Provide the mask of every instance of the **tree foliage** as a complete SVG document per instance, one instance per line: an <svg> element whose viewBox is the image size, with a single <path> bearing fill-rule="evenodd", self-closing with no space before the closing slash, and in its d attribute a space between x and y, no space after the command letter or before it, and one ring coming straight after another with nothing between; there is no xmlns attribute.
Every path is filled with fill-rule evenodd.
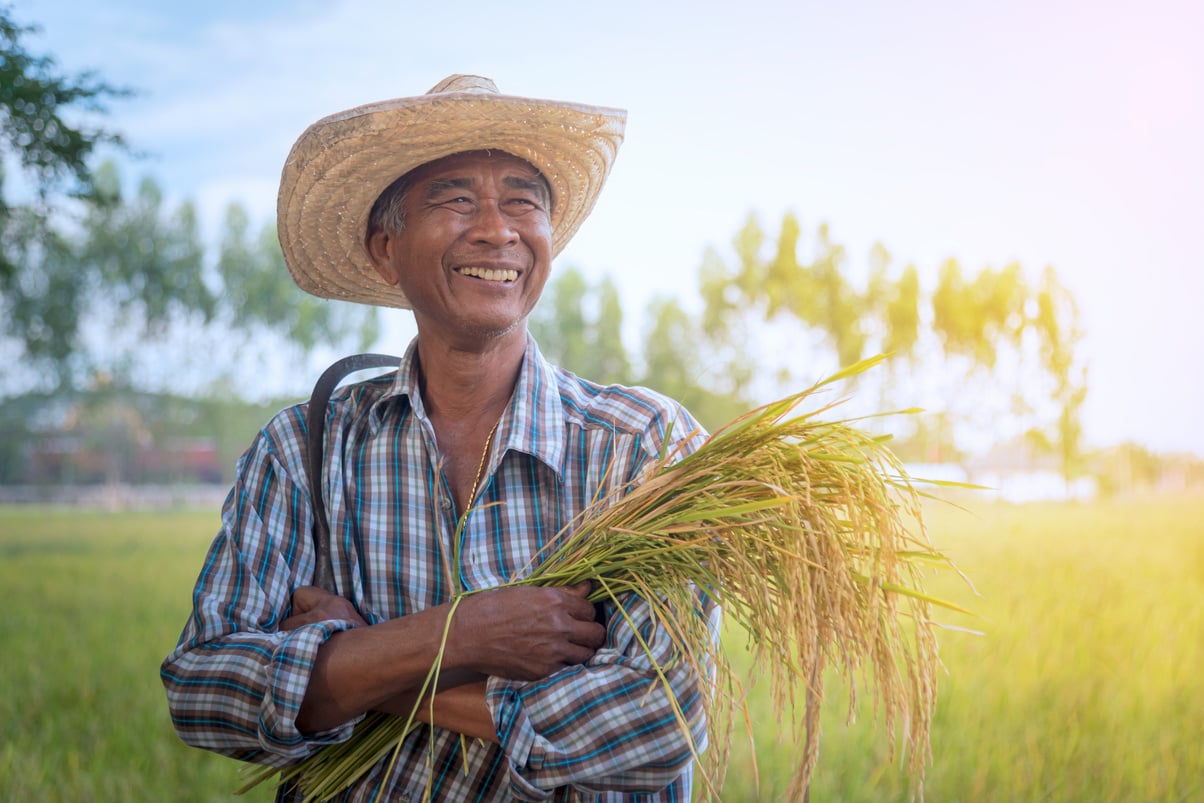
<svg viewBox="0 0 1204 803"><path fill-rule="evenodd" d="M19 166L32 192L23 204L7 204L0 184L0 343L20 356L25 375L7 376L0 392L9 394L30 388L79 387L96 371L119 374L148 356L140 351L159 345L158 362L175 362L181 352L228 355L209 364L215 376L237 360L287 347L306 355L320 344L347 351L367 348L380 334L376 309L316 299L303 293L291 282L272 226L252 236L246 212L236 206L229 209L217 262L206 259L194 206L189 201L170 206L157 182L145 177L131 195L123 191L121 178L112 162L91 165L99 145L125 145L120 135L88 121L103 120L106 101L129 94L89 74L62 75L51 56L30 54L24 40L37 29L15 23L8 8L0 6L0 154ZM174 354L162 348L182 335Z"/></svg>
<svg viewBox="0 0 1204 803"><path fill-rule="evenodd" d="M0 248L11 263L24 266L23 271L6 273L2 276L3 291L0 295L0 316L4 333L15 337L20 343L25 357L37 366L50 366L52 370L69 371L76 351L76 317L82 293L82 282L74 269L77 264L73 244L53 229L46 229L34 211L27 208L12 209L3 224L4 243Z"/></svg>
<svg viewBox="0 0 1204 803"><path fill-rule="evenodd" d="M254 338L265 335L279 337L307 352L320 345L344 344L346 349L363 350L369 348L380 334L380 321L376 308L316 298L300 290L292 280L282 254L274 225L265 225L255 238L250 234L250 219L242 205L232 203L227 209L216 269L221 293L220 317L227 331Z"/></svg>
<svg viewBox="0 0 1204 803"><path fill-rule="evenodd" d="M130 94L99 79L94 73L62 74L52 56L31 53L25 42L38 28L16 22L9 6L0 6L0 319L0 334L16 339L24 355L42 366L51 365L59 376L70 373L76 345L79 303L85 288L75 270L77 253L52 220L59 209L55 199L59 193L96 200L96 190L89 161L99 145L125 146L120 134L88 121L103 116L108 101ZM16 164L27 187L27 196L20 204L9 199L4 165Z"/></svg>
<svg viewBox="0 0 1204 803"><path fill-rule="evenodd" d="M1029 294L1020 264L1012 263L999 270L988 267L981 270L970 281L965 278L958 262L950 258L941 267L937 286L932 298L934 328L941 338L946 354L967 356L976 365L988 370L994 368L1001 346L1019 343L1026 324L1025 307Z"/></svg>
<svg viewBox="0 0 1204 803"><path fill-rule="evenodd" d="M713 249L704 259L700 274L704 328L713 341L744 342L746 365L749 357L774 357L785 361L771 368L762 361L756 372L777 374L780 383L793 387L817 379L823 372L854 363L872 352L889 351L905 357L915 350L920 326L918 275L912 267L897 278L892 276L889 255L880 245L874 249L870 278L859 285L851 276L846 248L835 241L826 225L817 227L810 260L799 257L803 242L802 228L795 214L785 214L771 250L770 239L755 216L750 215L733 240L734 264L729 267ZM790 337L791 348L773 353L764 340ZM755 330L768 324L773 333L758 338Z"/></svg>
<svg viewBox="0 0 1204 803"><path fill-rule="evenodd" d="M594 286L597 297L597 310L593 325L595 344L618 344L618 347L607 347L599 348L594 359L594 363L598 377L607 382L619 382L632 373L631 362L626 349L621 347L623 342L622 329L624 319L620 294L617 286L609 276L605 276Z"/></svg>
<svg viewBox="0 0 1204 803"><path fill-rule="evenodd" d="M622 336L623 314L617 288L609 277L591 285L580 270L571 265L558 270L546 287L542 299L530 316L528 326L544 354L553 362L585 378L602 383L632 383L631 364Z"/></svg>
<svg viewBox="0 0 1204 803"><path fill-rule="evenodd" d="M186 200L173 210L166 208L160 186L149 177L143 179L132 199L123 197L119 175L113 163L106 163L97 171L96 182L98 202L89 205L83 221L84 236L79 262L85 275L90 275L92 289L100 291L120 318L142 328L149 335L161 334L175 314L197 313L207 321L212 318L218 300L203 279L203 253L194 206Z"/></svg>
<svg viewBox="0 0 1204 803"><path fill-rule="evenodd" d="M91 72L62 74L52 56L30 53L24 40L39 29L14 21L10 6L0 6L0 158L12 156L36 190L36 201L27 208L33 212L35 223L44 222L49 214L51 196L66 183L66 189L73 194L87 197L94 190L89 161L100 144L125 145L120 134L103 126L89 124L88 119L105 113L107 101L130 95L129 90L109 85ZM11 282L20 267L4 249L0 249L0 281ZM4 196L3 167L0 161L0 226L7 242L12 242L7 225L10 211ZM27 220L19 232L27 237L39 234L43 229Z"/></svg>
<svg viewBox="0 0 1204 803"><path fill-rule="evenodd" d="M1056 408L1056 421L1048 428L1054 436L1043 439L1058 456L1064 477L1069 481L1081 471L1083 462L1081 409L1087 397L1087 368L1082 360L1078 347L1083 336L1077 305L1071 293L1060 281L1053 267L1046 267L1042 274L1036 298L1036 313L1031 323L1039 334L1041 364L1052 383L1051 400Z"/></svg>
<svg viewBox="0 0 1204 803"><path fill-rule="evenodd" d="M780 385L812 381L824 370L844 366L875 352L894 355L878 382L880 403L891 406L927 403L914 398L896 398L907 385L917 397L929 396L939 409L917 421L915 453L946 456L958 454L958 428L981 432L997 423L999 401L1010 404L1009 415L1029 417L1052 451L1058 453L1068 476L1081 461L1081 407L1086 394L1086 372L1076 355L1081 333L1072 297L1048 269L1037 287L1029 282L1019 262L967 272L952 258L940 266L935 287L926 296L916 265L895 269L890 253L878 243L870 251L865 279L856 281L846 250L823 224L816 229L809 260L799 256L805 239L796 216L785 214L775 237L752 215L733 237L730 265L713 248L705 255L698 275L702 302L701 331L709 355L735 354L733 364L742 361L743 381L777 373Z"/></svg>
<svg viewBox="0 0 1204 803"><path fill-rule="evenodd" d="M708 429L714 430L747 410L751 403L741 391L729 384L725 387L724 366L711 351L712 341L706 337L699 324L676 299L661 298L653 301L648 308L648 327L644 342L644 372L638 383L653 388L680 401Z"/></svg>
<svg viewBox="0 0 1204 803"><path fill-rule="evenodd" d="M0 299L10 341L19 345L25 366L37 377L33 387L80 387L97 371L123 376L128 385L140 384L130 373L140 362L178 362L184 355L199 355L212 381L239 372L238 364L291 350L302 358L321 345L339 351L365 350L381 333L377 309L319 299L304 293L291 281L272 225L252 237L248 215L237 204L230 207L215 264L209 264L200 237L195 209L187 200L172 207L155 181L144 177L134 194L127 197L116 169L110 162L94 171L94 197L82 202L80 218L68 233L50 225L40 239L22 238L11 252L21 256L22 272ZM7 393L30 389L30 384L10 381ZM25 212L15 219L14 226L31 218Z"/></svg>
<svg viewBox="0 0 1204 803"><path fill-rule="evenodd" d="M1078 347L1083 335L1073 297L1048 267L1037 284L1030 282L1019 262L967 271L953 258L940 265L935 287L927 294L914 263L898 269L881 243L872 247L864 280L854 280L846 249L834 240L827 226L818 226L809 261L798 257L804 237L797 218L787 213L776 235L767 233L755 216L749 216L733 237L730 263L715 248L707 248L698 273L701 314L693 315L679 298L658 298L646 310L641 372L633 379L683 401L707 426L716 427L766 397L754 388L777 361L782 382L794 385L818 378L817 359L834 366L848 365L874 351L895 355L877 380L881 409L927 403L902 394L901 388L920 389L933 403L931 412L915 418L915 428L898 447L912 460L952 460L965 453L961 434L991 432L999 422L1001 402L1020 428L1028 420L1030 441L1057 455L1068 480L1083 466L1081 409L1087 393L1086 370ZM592 287L577 270L568 269L554 279L531 324L547 355L584 376L633 381L631 377L602 370L599 362L606 354L622 354L617 298L606 281ZM603 333L597 309L614 306L614 328Z"/></svg>

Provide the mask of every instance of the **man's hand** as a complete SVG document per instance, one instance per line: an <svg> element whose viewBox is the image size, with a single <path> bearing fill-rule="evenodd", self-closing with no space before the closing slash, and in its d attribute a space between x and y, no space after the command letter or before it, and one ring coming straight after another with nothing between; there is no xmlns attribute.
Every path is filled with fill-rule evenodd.
<svg viewBox="0 0 1204 803"><path fill-rule="evenodd" d="M445 655L441 686L447 687L488 675L519 680L537 680L568 666L586 663L605 640L605 628L596 622L594 605L586 600L590 589L588 582L569 587L512 587L480 592L465 597L453 614ZM292 614L281 623L281 630L292 630L307 624L332 619L350 620L360 626L367 625L349 600L314 586L302 586L292 596Z"/></svg>
<svg viewBox="0 0 1204 803"><path fill-rule="evenodd" d="M333 619L351 620L358 626L368 625L349 600L315 586L302 586L295 590L292 597L292 615L281 622L280 629L284 631L293 630L307 624Z"/></svg>
<svg viewBox="0 0 1204 803"><path fill-rule="evenodd" d="M482 674L527 681L540 679L567 666L586 663L604 642L606 629L596 622L594 606L587 599L590 588L588 582L569 587L510 587L472 594L464 598L453 615L445 660L448 665L466 667Z"/></svg>
<svg viewBox="0 0 1204 803"><path fill-rule="evenodd" d="M527 681L541 679L563 668L588 661L605 641L605 628L596 622L594 606L588 601L589 583L570 587L550 588L516 587L495 589L467 595L455 609L448 634L436 700L438 724L467 734L491 738L493 723L484 699L484 675ZM307 733L330 729L370 709L408 712L441 645L450 604L446 604L381 623L336 633L319 648L297 719L297 728ZM281 623L282 631L329 619L341 619L367 625L348 600L313 586L297 588L292 597L292 614Z"/></svg>

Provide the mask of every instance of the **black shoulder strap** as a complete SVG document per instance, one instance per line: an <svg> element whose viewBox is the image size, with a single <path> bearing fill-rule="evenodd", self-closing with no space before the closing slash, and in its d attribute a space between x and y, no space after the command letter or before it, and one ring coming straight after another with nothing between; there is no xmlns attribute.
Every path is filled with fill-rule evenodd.
<svg viewBox="0 0 1204 803"><path fill-rule="evenodd" d="M326 369L317 381L310 398L306 417L307 435L304 459L307 471L314 521L312 533L316 565L313 584L331 592L335 591L329 540L329 524L322 491L322 469L327 405L334 390L341 380L351 373L371 368L398 367L401 357L375 353L364 353L349 356L339 360Z"/></svg>

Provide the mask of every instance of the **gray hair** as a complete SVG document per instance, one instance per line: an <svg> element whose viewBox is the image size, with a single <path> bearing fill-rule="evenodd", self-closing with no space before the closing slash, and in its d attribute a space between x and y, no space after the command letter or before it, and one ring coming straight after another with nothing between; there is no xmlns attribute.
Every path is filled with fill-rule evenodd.
<svg viewBox="0 0 1204 803"><path fill-rule="evenodd" d="M410 178L411 173L407 173L394 181L378 196L370 211L367 228L366 239L378 231L386 231L396 234L401 233L405 220L405 200L411 185Z"/></svg>

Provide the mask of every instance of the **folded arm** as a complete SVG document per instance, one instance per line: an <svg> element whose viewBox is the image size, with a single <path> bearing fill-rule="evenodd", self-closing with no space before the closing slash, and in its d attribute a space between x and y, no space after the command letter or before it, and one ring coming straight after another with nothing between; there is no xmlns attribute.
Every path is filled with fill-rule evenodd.
<svg viewBox="0 0 1204 803"><path fill-rule="evenodd" d="M306 756L319 746L347 738L351 726L369 709L396 712L421 689L442 646L443 688L492 675L531 680L589 659L606 633L593 619L593 606L584 600L588 587L499 589L465 597L447 629L448 604L369 626L348 601L307 586L313 570L308 499L280 463L268 439L260 438L244 459L243 470L224 507L222 528L212 545L194 591L194 611L176 647L160 669L175 726L184 742L236 757L277 764ZM463 690L439 706L460 732L488 737L483 685L473 703Z"/></svg>

